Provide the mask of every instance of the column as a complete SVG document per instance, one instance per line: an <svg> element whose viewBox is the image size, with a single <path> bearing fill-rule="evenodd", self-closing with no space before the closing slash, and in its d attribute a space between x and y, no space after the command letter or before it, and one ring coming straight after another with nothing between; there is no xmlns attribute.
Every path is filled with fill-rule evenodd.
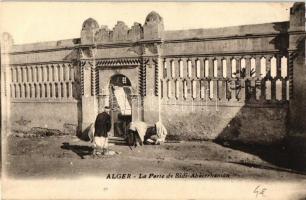
<svg viewBox="0 0 306 200"><path fill-rule="evenodd" d="M41 66L37 66L37 82L42 82L42 71Z"/></svg>
<svg viewBox="0 0 306 200"><path fill-rule="evenodd" d="M53 77L55 82L58 82L59 81L58 76L59 78L58 73L58 65L56 65L52 68L54 69L53 74L54 72Z"/></svg>
<svg viewBox="0 0 306 200"><path fill-rule="evenodd" d="M30 84L26 84L26 94L27 94L26 98L30 98L31 89Z"/></svg>
<svg viewBox="0 0 306 200"><path fill-rule="evenodd" d="M180 69L179 64L179 59L177 58L174 59L175 73L175 78L179 78L180 76L180 70L179 67Z"/></svg>
<svg viewBox="0 0 306 200"><path fill-rule="evenodd" d="M226 75L227 73L226 77L230 79L231 77L232 79L232 66L231 57L227 57L225 58L226 60L226 66L227 68Z"/></svg>
<svg viewBox="0 0 306 200"><path fill-rule="evenodd" d="M217 59L217 75L218 79L224 78L223 77L223 72L222 63L222 59L223 58L219 57Z"/></svg>
<svg viewBox="0 0 306 200"><path fill-rule="evenodd" d="M26 67L22 67L23 74L22 72L23 76L23 82L27 82L28 81L27 78L27 68Z"/></svg>
<svg viewBox="0 0 306 200"><path fill-rule="evenodd" d="M188 69L187 63L187 59L183 58L182 57L183 67L183 78L187 78L188 76L188 70L187 67Z"/></svg>
<svg viewBox="0 0 306 200"><path fill-rule="evenodd" d="M205 76L205 65L204 60L205 62L204 58L199 58L200 66L200 78L204 78Z"/></svg>
<svg viewBox="0 0 306 200"><path fill-rule="evenodd" d="M71 81L69 81L68 84L68 92L69 96L67 97L72 98L73 96L73 90L72 86L73 86Z"/></svg>
<svg viewBox="0 0 306 200"><path fill-rule="evenodd" d="M218 89L218 80L214 80L213 83L213 100L214 98L216 102L217 101L219 100Z"/></svg>
<svg viewBox="0 0 306 200"><path fill-rule="evenodd" d="M52 98L56 98L56 92L55 83L53 83L55 82L51 83L52 91Z"/></svg>
<svg viewBox="0 0 306 200"><path fill-rule="evenodd" d="M33 82L37 82L37 70L36 66L32 66L32 80Z"/></svg>
<svg viewBox="0 0 306 200"><path fill-rule="evenodd" d="M165 59L166 69L166 78L168 79L172 77L171 61L169 58L167 59Z"/></svg>
<svg viewBox="0 0 306 200"><path fill-rule="evenodd" d="M42 84L38 83L36 85L36 97L39 98L41 97L41 85Z"/></svg>
<svg viewBox="0 0 306 200"><path fill-rule="evenodd" d="M251 77L250 73L251 75L251 57L249 56L245 56L245 60L246 64L245 73L246 76L244 77L249 78Z"/></svg>
<svg viewBox="0 0 306 200"><path fill-rule="evenodd" d="M98 111L97 99L96 96L93 96L91 90L91 81L92 77L91 72L91 63L93 64L95 63L91 61L87 61L83 60L85 61L81 61L81 74L82 78L81 79L81 88L83 88L82 99L81 98L82 104L82 121L81 128L83 132L85 130L94 122L97 115Z"/></svg>
<svg viewBox="0 0 306 200"><path fill-rule="evenodd" d="M57 86L58 84L58 98L62 98L62 88L63 84L60 82L58 82Z"/></svg>
<svg viewBox="0 0 306 200"><path fill-rule="evenodd" d="M16 72L15 67L11 67L11 75L12 73L11 78L12 82L16 82Z"/></svg>
<svg viewBox="0 0 306 200"><path fill-rule="evenodd" d="M213 78L214 76L214 65L213 60L215 60L211 57L208 58L209 68L209 78Z"/></svg>
<svg viewBox="0 0 306 200"><path fill-rule="evenodd" d="M53 81L53 69L54 67L50 65L47 66L48 70L48 81Z"/></svg>
<svg viewBox="0 0 306 200"><path fill-rule="evenodd" d="M261 74L261 67L260 63L261 65L260 61L261 57L258 55L256 55L255 58L255 76L256 78L260 78L261 77L260 72Z"/></svg>
<svg viewBox="0 0 306 200"><path fill-rule="evenodd" d="M25 98L25 91L24 84L20 84L20 98Z"/></svg>
<svg viewBox="0 0 306 200"><path fill-rule="evenodd" d="M59 69L59 81L63 81L63 65L61 64L58 65Z"/></svg>
<svg viewBox="0 0 306 200"><path fill-rule="evenodd" d="M20 98L20 84L16 84L16 93L15 98Z"/></svg>
<svg viewBox="0 0 306 200"><path fill-rule="evenodd" d="M193 74L192 63L192 61L189 57L186 62L187 64L187 78L190 78L188 79L192 78Z"/></svg>
<svg viewBox="0 0 306 200"><path fill-rule="evenodd" d="M237 89L238 86L237 85L238 81L234 80L232 80L230 84L231 95L231 99L229 100L234 101L238 100L237 99L238 92Z"/></svg>
<svg viewBox="0 0 306 200"><path fill-rule="evenodd" d="M33 83L31 85L31 98L35 98L36 94L35 96L35 87Z"/></svg>
<svg viewBox="0 0 306 200"><path fill-rule="evenodd" d="M67 83L65 82L62 83L63 89L62 93L63 91L63 98L67 98Z"/></svg>
<svg viewBox="0 0 306 200"><path fill-rule="evenodd" d="M50 92L51 92L50 84L48 83L47 82L46 86L45 90L46 88L46 94L47 94L46 98L50 98L51 96Z"/></svg>
<svg viewBox="0 0 306 200"><path fill-rule="evenodd" d="M46 93L45 88L45 84L42 83L41 86L41 98L46 98L46 94L44 93Z"/></svg>
<svg viewBox="0 0 306 200"><path fill-rule="evenodd" d="M43 66L42 68L43 72L43 80L45 83L48 79L47 66Z"/></svg>
<svg viewBox="0 0 306 200"><path fill-rule="evenodd" d="M192 58L190 59L191 61L191 70L192 68L191 78L193 78L193 79L197 77L197 65L196 67L197 58Z"/></svg>
<svg viewBox="0 0 306 200"><path fill-rule="evenodd" d="M64 64L63 66L64 68L64 81L68 81L69 79L69 73L70 69L69 71L70 65L69 64L67 65Z"/></svg>
<svg viewBox="0 0 306 200"><path fill-rule="evenodd" d="M236 62L236 77L240 78L241 77L241 73L240 75L241 71L241 57L237 56L235 56Z"/></svg>
<svg viewBox="0 0 306 200"><path fill-rule="evenodd" d="M277 59L276 62L277 71L276 72L276 78L278 79L282 77L281 74L282 69L281 68L281 55L279 54L277 54L276 59Z"/></svg>
<svg viewBox="0 0 306 200"><path fill-rule="evenodd" d="M244 79L240 79L239 82L240 84L239 89L238 100L243 102L244 100L245 102L245 80Z"/></svg>
<svg viewBox="0 0 306 200"><path fill-rule="evenodd" d="M266 61L266 73L267 71L266 77L269 78L271 77L271 60L272 56L271 55L267 55L266 57L265 55Z"/></svg>
<svg viewBox="0 0 306 200"><path fill-rule="evenodd" d="M75 67L74 66L70 66L70 73L71 81L75 81Z"/></svg>
<svg viewBox="0 0 306 200"><path fill-rule="evenodd" d="M22 79L21 68L22 67L18 66L17 71L17 80L18 82L22 82Z"/></svg>
<svg viewBox="0 0 306 200"><path fill-rule="evenodd" d="M192 97L192 87L191 83L192 83L190 79L187 79L186 81L186 85L187 93L186 91L187 96L186 94L186 99L191 99Z"/></svg>
<svg viewBox="0 0 306 200"><path fill-rule="evenodd" d="M218 83L218 96L220 100L226 100L226 81L224 80L219 80Z"/></svg>

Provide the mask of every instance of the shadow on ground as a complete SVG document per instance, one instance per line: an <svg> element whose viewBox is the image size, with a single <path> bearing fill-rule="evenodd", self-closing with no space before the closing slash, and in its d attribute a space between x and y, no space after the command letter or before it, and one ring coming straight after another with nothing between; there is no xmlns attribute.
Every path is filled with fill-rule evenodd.
<svg viewBox="0 0 306 200"><path fill-rule="evenodd" d="M84 159L84 156L91 155L92 155L93 149L93 148L89 146L79 145L70 145L69 143L65 142L64 142L61 147L61 148L66 150L70 150L77 154L81 159Z"/></svg>
<svg viewBox="0 0 306 200"><path fill-rule="evenodd" d="M306 175L306 170L302 163L296 163L292 162L292 156L287 150L285 142L282 144L273 145L269 146L261 145L243 144L238 142L232 142L217 140L213 141L222 146L249 153L257 156L263 160L275 166L276 167L264 166L257 166L250 163L240 162L235 162L235 164L238 164L251 167L260 168L272 169L280 171L284 171L302 174Z"/></svg>
<svg viewBox="0 0 306 200"><path fill-rule="evenodd" d="M79 131L76 135L80 140L88 142L90 139L88 135L88 133L90 129L91 125L89 126L83 131Z"/></svg>

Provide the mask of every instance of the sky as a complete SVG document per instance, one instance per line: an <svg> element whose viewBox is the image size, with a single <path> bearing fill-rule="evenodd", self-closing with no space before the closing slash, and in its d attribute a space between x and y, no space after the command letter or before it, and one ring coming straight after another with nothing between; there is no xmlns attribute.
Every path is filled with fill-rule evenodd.
<svg viewBox="0 0 306 200"><path fill-rule="evenodd" d="M35 2L30 3L14 2L2 2L0 5L0 32L8 32L13 36L15 44L19 44L76 38L80 37L81 28L83 21L90 17L96 19L100 26L107 25L111 30L118 21L124 21L130 28L135 21L143 24L147 14L153 10L159 13L164 18L164 25L166 30L194 29L201 28L211 28L251 24L285 21L289 20L289 11L293 3L281 3L269 2L253 3L249 2L241 3L235 3L229 2L225 3L207 2L180 3L176 2L156 2L158 3L138 2L129 3L123 2L119 3L101 2L90 3L74 2L61 3L57 2L52 3L48 2L43 3Z"/></svg>

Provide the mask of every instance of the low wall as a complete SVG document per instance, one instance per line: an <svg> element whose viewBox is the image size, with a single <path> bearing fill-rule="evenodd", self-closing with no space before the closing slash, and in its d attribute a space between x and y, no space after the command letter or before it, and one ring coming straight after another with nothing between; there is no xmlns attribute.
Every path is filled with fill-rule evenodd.
<svg viewBox="0 0 306 200"><path fill-rule="evenodd" d="M33 102L15 102L17 101L11 103L11 128L12 132L22 132L29 131L33 127L39 127L51 129L56 129L61 131L65 133L75 134L78 126L78 118L80 114L78 111L78 105L77 101L65 102L41 102L37 101Z"/></svg>
<svg viewBox="0 0 306 200"><path fill-rule="evenodd" d="M212 105L204 106L196 105L192 106L188 105L162 105L162 120L166 127L170 136L171 137L189 140L214 140L212 139L240 142L250 144L261 144L265 145L274 144L282 141L286 134L286 120L288 111L287 106L257 107L244 105L238 106L218 106Z"/></svg>

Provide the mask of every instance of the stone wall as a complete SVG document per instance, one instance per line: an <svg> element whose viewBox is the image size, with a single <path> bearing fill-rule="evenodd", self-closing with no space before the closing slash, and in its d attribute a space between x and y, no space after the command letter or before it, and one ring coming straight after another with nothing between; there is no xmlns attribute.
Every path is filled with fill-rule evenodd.
<svg viewBox="0 0 306 200"><path fill-rule="evenodd" d="M143 25L136 22L130 28L123 22L119 21L112 30L104 26L99 26L96 20L90 18L84 21L79 38L68 40L22 45L11 45L10 50L6 55L10 61L6 69L10 75L8 81L8 94L11 100L12 123L16 124L23 121L29 126L56 127L61 130L68 124L77 124L83 131L94 121L96 114L102 109L98 108L105 97L110 78L117 73L128 77L134 90L137 102L133 105L138 112L134 119L142 119L151 124L160 119L164 122L172 137L180 137L184 139L219 139L239 141L250 143L270 144L281 140L287 132L287 117L300 120L294 127L303 126L300 109L304 109L303 104L296 103L305 99L301 92L304 87L303 57L296 52L304 52L303 48L295 46L302 39L299 35L305 32L302 23L299 9L292 9L290 22L282 22L211 29L202 29L171 31L165 30L162 17L155 12L148 13ZM37 116L30 112L35 104L39 110Z"/></svg>
<svg viewBox="0 0 306 200"><path fill-rule="evenodd" d="M210 105L206 106L196 105L192 106L188 105L183 106L179 105L167 105L165 108L163 105L163 110L168 110L162 113L162 118L163 122L167 128L171 137L192 140L217 140L241 142L249 144L263 144L268 145L281 142L285 138L286 132L287 107L267 107L233 106L222 106Z"/></svg>
<svg viewBox="0 0 306 200"><path fill-rule="evenodd" d="M65 102L61 101L55 102L23 102L13 101L11 104L11 116L10 120L11 124L11 132L26 132L30 130L34 127L39 127L58 130L64 133L75 135L78 127L79 119L80 115L77 102Z"/></svg>
<svg viewBox="0 0 306 200"><path fill-rule="evenodd" d="M75 61L73 61L75 52L72 48L75 45L72 40L62 41L21 45L15 45L11 46L11 52L9 56L9 66L6 68L9 73L8 80L8 95L10 99L10 117L9 119L12 132L23 132L28 131L34 127L39 127L59 130L66 133L75 134L81 120L80 105L79 106L80 97L79 70Z"/></svg>

